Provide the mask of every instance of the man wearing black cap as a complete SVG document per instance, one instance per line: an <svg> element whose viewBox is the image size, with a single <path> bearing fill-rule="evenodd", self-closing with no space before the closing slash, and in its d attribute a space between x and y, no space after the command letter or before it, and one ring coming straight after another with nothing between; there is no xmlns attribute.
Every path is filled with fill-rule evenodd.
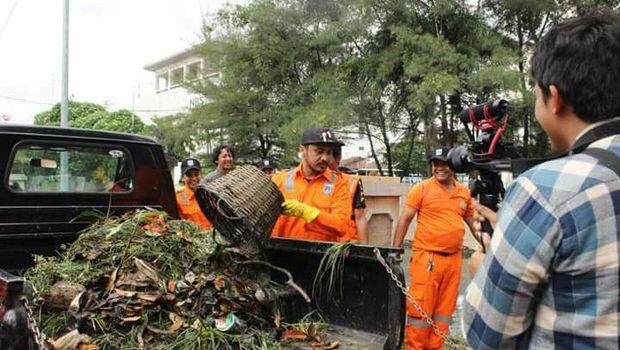
<svg viewBox="0 0 620 350"><path fill-rule="evenodd" d="M463 223L464 219L472 231L476 231L475 227L474 210L469 189L456 181L447 161L448 148L441 147L434 150L429 159L432 177L413 187L408 195L396 229L393 244L396 248L402 245L404 237L413 218L417 215L418 219L412 246L413 252L409 269L411 280L409 292L416 300L416 302L441 330L447 333L451 317L455 309L461 272L461 252L465 228ZM407 308L407 319L405 345L405 349L442 349L444 339L433 331L417 309L408 301Z"/></svg>
<svg viewBox="0 0 620 350"><path fill-rule="evenodd" d="M275 168L269 160L263 160L263 161L260 167L260 170L264 173L270 178L273 177Z"/></svg>
<svg viewBox="0 0 620 350"><path fill-rule="evenodd" d="M201 180L201 166L199 161L193 158L188 158L182 161L181 166L182 178L184 185L176 191L176 197L179 214L182 219L188 220L196 223L204 230L211 228L211 224L206 218L201 210L199 205L195 197L194 193Z"/></svg>
<svg viewBox="0 0 620 350"><path fill-rule="evenodd" d="M278 220L272 232L271 236L322 241L335 241L346 233L351 207L348 193L348 189L344 181L338 181L337 174L331 171L328 166L333 156L334 148L343 145L329 129L320 127L311 127L304 130L299 151L301 155L301 162L299 166L286 172L279 172L272 179L284 195L283 213Z"/></svg>

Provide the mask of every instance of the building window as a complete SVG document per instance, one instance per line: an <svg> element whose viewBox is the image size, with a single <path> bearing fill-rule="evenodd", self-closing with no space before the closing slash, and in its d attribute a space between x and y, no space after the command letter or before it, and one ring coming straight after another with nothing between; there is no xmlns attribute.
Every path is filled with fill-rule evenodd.
<svg viewBox="0 0 620 350"><path fill-rule="evenodd" d="M184 67L180 67L171 71L171 78L170 76L171 83L171 87L173 87L178 86L182 84L184 79Z"/></svg>
<svg viewBox="0 0 620 350"><path fill-rule="evenodd" d="M191 81L196 79L199 78L201 69L201 63L202 62L198 61L187 65L186 70L187 68L186 75L186 81Z"/></svg>
<svg viewBox="0 0 620 350"><path fill-rule="evenodd" d="M164 72L157 75L156 80L156 91L162 91L168 89L168 72Z"/></svg>

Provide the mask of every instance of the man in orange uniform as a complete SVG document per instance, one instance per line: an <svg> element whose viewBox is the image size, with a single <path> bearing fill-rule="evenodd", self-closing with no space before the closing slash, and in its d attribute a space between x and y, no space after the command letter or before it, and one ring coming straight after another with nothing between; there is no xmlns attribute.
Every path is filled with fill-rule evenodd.
<svg viewBox="0 0 620 350"><path fill-rule="evenodd" d="M346 234L338 239L341 243L349 240L354 241L359 241L363 243L368 243L367 222L365 211L366 205L362 181L358 176L349 174L343 171L340 171L339 167L342 156L342 148L337 146L334 150L334 156L329 166L332 171L338 171L338 175L339 181L343 181L346 185L349 192L349 198L351 201L351 210L350 219L348 222Z"/></svg>
<svg viewBox="0 0 620 350"><path fill-rule="evenodd" d="M184 184L185 185L176 190L176 198L179 214L182 219L188 220L197 223L203 230L210 229L212 225L204 215L200 208L195 196L194 193L201 180L201 166L198 160L192 158L188 158L182 161L181 168Z"/></svg>
<svg viewBox="0 0 620 350"><path fill-rule="evenodd" d="M474 218L474 209L469 189L456 181L454 175L447 162L448 149L443 147L435 150L429 159L431 165L432 177L418 184L410 190L395 232L393 246L401 247L405 235L412 220L417 214L418 218L413 243L413 252L409 269L411 279L409 293L423 310L443 332L447 334L450 321L456 305L461 272L461 252L465 227L463 219L474 233L477 229L477 224ZM405 349L441 349L444 341L429 325L412 303L408 301L405 345Z"/></svg>
<svg viewBox="0 0 620 350"><path fill-rule="evenodd" d="M273 178L274 182L282 192L285 198L283 205L283 213L276 223L271 236L276 237L335 242L338 238L345 235L350 215L350 201L347 187L343 181L338 181L338 175L329 169L328 165L333 155L334 148L343 145L328 128L312 127L304 130L299 151L301 155L301 162L299 166L293 169L276 174Z"/></svg>

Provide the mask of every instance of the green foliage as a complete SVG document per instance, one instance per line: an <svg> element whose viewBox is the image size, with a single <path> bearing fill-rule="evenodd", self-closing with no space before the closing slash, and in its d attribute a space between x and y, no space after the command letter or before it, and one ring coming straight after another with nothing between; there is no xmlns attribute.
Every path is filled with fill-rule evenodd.
<svg viewBox="0 0 620 350"><path fill-rule="evenodd" d="M81 102L69 101L69 115L71 119L70 122L72 123L74 119L78 121L83 118L87 118L88 116L97 112L106 112L105 107L97 104L86 102ZM60 108L60 103L56 103L50 110L39 113L35 117L34 124L36 125L59 126L61 113Z"/></svg>
<svg viewBox="0 0 620 350"><path fill-rule="evenodd" d="M339 299L343 298L342 291L343 291L344 269L345 260L348 254L349 248L353 243L349 241L341 243L335 243L325 251L318 268L313 284L313 297L319 301L323 292L328 299L336 298Z"/></svg>
<svg viewBox="0 0 620 350"><path fill-rule="evenodd" d="M225 141L235 145L239 160L252 162L262 158L276 159L282 165L292 165L301 130L308 125L327 125L342 131L362 130L373 143L373 156L388 167L383 172L391 175L404 154L407 169L418 168L417 164L429 149L439 144L451 145L464 140L463 128L456 117L463 107L502 97L521 107L530 102L527 60L535 44L549 27L573 13L584 13L594 9L617 10L619 0L580 0L576 1L536 0L501 1L486 0L473 4L456 0L413 2L402 0L347 0L343 1L255 0L245 5L226 8L211 22L205 24L205 40L195 49L209 62L210 70L220 74L218 79L198 82L190 87L210 100L183 118L191 127L191 141L171 140L169 148L178 153L192 151L197 143ZM538 128L531 109L518 107L515 111L514 131L506 134L506 140L515 142L523 150L535 154L544 152L545 136ZM407 142L415 142L412 160ZM423 133L424 138L410 136Z"/></svg>
<svg viewBox="0 0 620 350"><path fill-rule="evenodd" d="M144 134L148 134L148 130L140 118L129 110L123 109L109 113L103 106L88 102L83 102L69 101L69 123L71 127L80 128ZM40 113L35 116L34 125L60 126L60 104L58 103L49 110Z"/></svg>
<svg viewBox="0 0 620 350"><path fill-rule="evenodd" d="M149 126L150 132L156 140L164 146L168 156L172 157L175 161L179 161L191 155L196 156L194 152L196 149L195 137L196 130L192 127L190 117L186 114L179 114L175 115L153 118L153 124Z"/></svg>

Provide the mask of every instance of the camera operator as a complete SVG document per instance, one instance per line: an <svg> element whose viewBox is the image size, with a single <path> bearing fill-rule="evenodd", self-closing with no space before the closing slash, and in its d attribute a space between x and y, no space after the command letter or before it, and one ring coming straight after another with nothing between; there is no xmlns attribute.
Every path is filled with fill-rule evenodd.
<svg viewBox="0 0 620 350"><path fill-rule="evenodd" d="M533 348L617 349L620 339L619 271L620 241L620 134L620 18L609 15L592 15L570 20L551 29L540 41L531 61L536 97L535 116L549 137L554 153L568 153L563 157L540 164L521 175L507 191L487 253L468 290L463 305L463 330L470 346L476 349ZM481 208L481 213L493 220L496 216ZM473 260L479 259L482 253L477 253Z"/></svg>

